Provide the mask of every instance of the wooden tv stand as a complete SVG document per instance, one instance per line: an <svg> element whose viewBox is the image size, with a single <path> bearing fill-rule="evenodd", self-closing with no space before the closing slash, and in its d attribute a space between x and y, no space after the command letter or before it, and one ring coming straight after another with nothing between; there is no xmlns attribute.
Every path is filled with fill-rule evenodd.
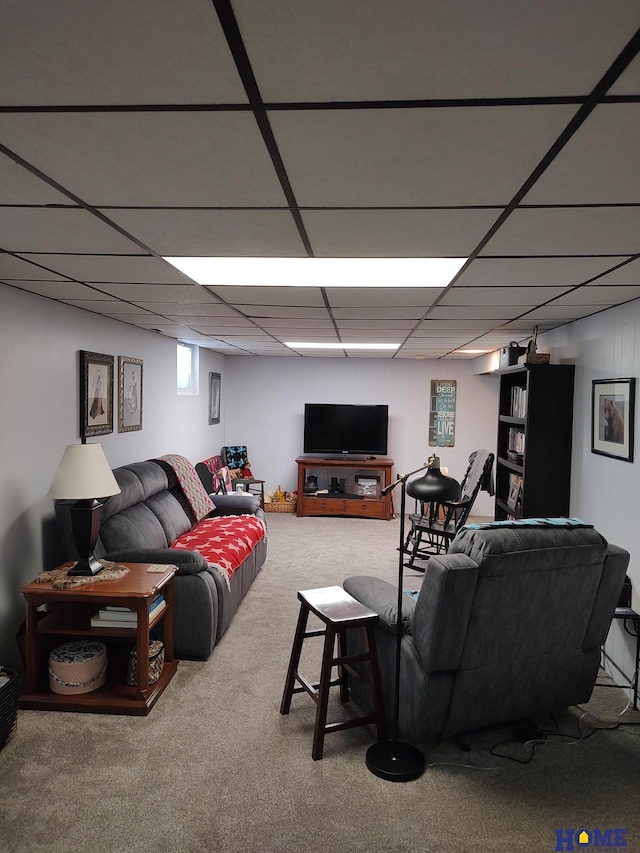
<svg viewBox="0 0 640 853"><path fill-rule="evenodd" d="M295 460L298 466L298 485L297 516L333 516L367 517L388 520L394 517L392 495L381 496L380 491L392 482L393 459L385 456L354 456L350 457L302 455ZM365 477L377 478L379 483L374 494L358 494L356 478L360 474ZM305 482L309 474L317 476L319 490L328 489L326 493L315 494L305 493ZM331 481L334 477L345 482L344 492L330 491Z"/></svg>

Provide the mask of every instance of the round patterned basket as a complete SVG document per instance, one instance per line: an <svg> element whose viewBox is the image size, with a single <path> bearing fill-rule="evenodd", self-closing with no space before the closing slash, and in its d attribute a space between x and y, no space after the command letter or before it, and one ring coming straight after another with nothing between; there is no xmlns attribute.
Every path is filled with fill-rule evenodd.
<svg viewBox="0 0 640 853"><path fill-rule="evenodd" d="M15 730L17 723L17 719L19 688L21 678L17 672L11 669L4 667L0 667L0 749L6 744Z"/></svg>
<svg viewBox="0 0 640 853"><path fill-rule="evenodd" d="M264 512L289 513L295 512L297 507L297 498L292 500L264 502Z"/></svg>

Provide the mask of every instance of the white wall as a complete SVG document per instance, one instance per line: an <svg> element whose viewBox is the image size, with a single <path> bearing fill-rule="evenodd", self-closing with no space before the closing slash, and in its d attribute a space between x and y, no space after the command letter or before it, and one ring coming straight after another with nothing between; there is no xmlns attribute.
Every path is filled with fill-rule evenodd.
<svg viewBox="0 0 640 853"><path fill-rule="evenodd" d="M200 349L201 395L179 397L176 392L176 342L172 339L58 303L0 284L0 568L0 664L15 662L16 650L13 639L25 611L20 589L44 568L51 568L57 559L52 501L45 496L66 444L79 442L79 349L115 355L115 378L118 354L143 359L143 430L118 434L117 430L117 390L114 396L114 433L88 440L100 442L112 467L167 453L179 453L196 461L219 451L223 443L224 423L225 357ZM223 374L223 409L221 425L208 425L208 374L210 370Z"/></svg>
<svg viewBox="0 0 640 853"><path fill-rule="evenodd" d="M498 378L474 375L472 363L463 361L405 360L350 358L266 358L227 357L227 392L226 443L247 445L254 475L266 480L267 491L279 486L290 491L297 487L297 469L295 458L303 452L303 404L310 402L388 404L390 417L388 454L395 460L395 474L407 473L421 466L435 449L428 446L430 379L457 379L456 439L454 448L442 448L436 451L452 476L460 480L466 469L469 453L479 448L493 449L496 444ZM493 516L494 501L487 493L480 492L475 509L478 514Z"/></svg>
<svg viewBox="0 0 640 853"><path fill-rule="evenodd" d="M635 460L631 463L591 453L591 405L592 383L594 379L637 377L640 373L640 350L636 343L640 338L640 299L627 304L539 336L537 349L550 352L553 363L567 362L576 364L572 466L571 514L588 520L611 542L628 550L631 556L628 572L632 582L633 593L632 606L640 613L640 529L637 498L640 493L639 442L636 434ZM618 621L613 623L606 649L628 674L634 671L635 639L626 634ZM636 406L636 431L639 426Z"/></svg>

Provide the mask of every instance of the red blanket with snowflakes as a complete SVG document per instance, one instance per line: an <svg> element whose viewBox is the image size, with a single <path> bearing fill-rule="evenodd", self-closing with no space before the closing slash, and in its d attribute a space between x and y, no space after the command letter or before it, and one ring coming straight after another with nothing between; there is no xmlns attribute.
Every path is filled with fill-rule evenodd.
<svg viewBox="0 0 640 853"><path fill-rule="evenodd" d="M261 519L250 515L235 515L203 519L190 531L180 536L170 547L177 549L197 551L213 566L219 569L228 581L233 574L255 547L266 535L265 526Z"/></svg>

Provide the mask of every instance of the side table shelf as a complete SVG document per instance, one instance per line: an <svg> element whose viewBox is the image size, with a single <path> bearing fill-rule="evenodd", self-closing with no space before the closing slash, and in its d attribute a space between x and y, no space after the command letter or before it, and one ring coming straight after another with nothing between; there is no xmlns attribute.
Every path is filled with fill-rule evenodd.
<svg viewBox="0 0 640 853"><path fill-rule="evenodd" d="M26 631L24 639L25 675L19 706L24 709L139 715L147 715L176 672L178 663L173 654L173 576L177 569L167 565L163 573L147 573L148 564L127 563L128 573L120 580L100 581L69 589L54 589L50 583L30 583L22 589L26 602ZM106 681L99 689L87 693L68 695L50 691L48 675L48 657L54 647L64 642L80 638L102 640L108 644L108 661ZM135 644L139 650L149 648L149 630L162 621L164 629L164 667L158 680L150 685L148 681L148 666L146 656L137 655L137 686L128 686L126 679L129 653ZM91 618L100 607L108 604L128 607L137 612L137 624L132 626L96 628L91 626ZM167 605L149 619L149 604L161 590ZM43 603L49 607L47 613L37 610Z"/></svg>
<svg viewBox="0 0 640 853"><path fill-rule="evenodd" d="M622 670L621 666L605 651L603 646L601 649L602 658L611 664L631 689L632 693L632 706L634 710L638 710L638 698L640 658L640 614L631 608L627 607L617 607L612 618L623 621L624 630L636 639L635 648L635 660L633 676L630 676ZM635 626L632 632L627 625L627 621ZM619 685L599 685L607 687L620 686Z"/></svg>

